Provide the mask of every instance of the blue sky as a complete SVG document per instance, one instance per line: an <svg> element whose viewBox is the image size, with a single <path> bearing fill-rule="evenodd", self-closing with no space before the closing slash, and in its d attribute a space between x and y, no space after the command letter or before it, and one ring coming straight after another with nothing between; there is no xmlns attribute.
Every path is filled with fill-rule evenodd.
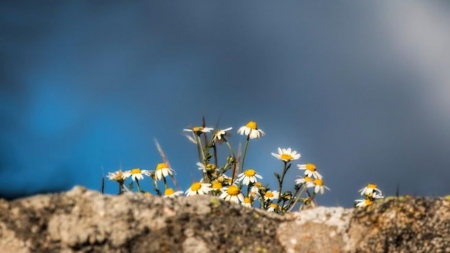
<svg viewBox="0 0 450 253"><path fill-rule="evenodd" d="M345 2L321 3L304 1L288 2L180 2L54 2L44 5L34 2L2 3L0 25L2 33L0 52L0 195L12 198L43 192L58 192L79 185L99 190L102 174L124 168L154 169L161 160L154 144L155 138L159 141L176 173L183 190L194 180L199 178L195 147L184 137L182 129L200 124L204 115L210 127L233 127L232 145L236 148L246 140L235 131L250 120L255 120L266 133L265 137L250 143L246 164L262 173L265 182L275 185L273 172L281 169L281 163L269 154L279 147L296 149L302 156L296 164L314 162L331 191L319 198L319 204L349 206L358 195L357 190L369 183L377 183L386 195L394 195L398 185L402 194L437 196L450 193L450 157L450 75L448 71L450 50L450 5L445 2ZM113 193L117 185L106 181L106 192ZM292 179L302 173L294 167L287 175Z"/></svg>

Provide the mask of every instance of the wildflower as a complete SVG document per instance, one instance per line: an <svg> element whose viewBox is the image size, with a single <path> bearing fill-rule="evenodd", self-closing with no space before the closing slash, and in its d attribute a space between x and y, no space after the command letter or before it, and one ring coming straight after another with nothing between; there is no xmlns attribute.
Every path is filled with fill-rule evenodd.
<svg viewBox="0 0 450 253"><path fill-rule="evenodd" d="M124 172L123 174L122 170L118 170L120 171L112 172L114 173L109 172L107 177L108 177L109 180L116 181L119 183L123 183L125 179L124 176Z"/></svg>
<svg viewBox="0 0 450 253"><path fill-rule="evenodd" d="M264 200L269 200L278 199L279 197L279 192L277 191L266 191L265 195L264 196Z"/></svg>
<svg viewBox="0 0 450 253"><path fill-rule="evenodd" d="M380 199L385 197L383 195L376 192L374 192L371 197L371 198L376 199Z"/></svg>
<svg viewBox="0 0 450 253"><path fill-rule="evenodd" d="M133 181L140 180L141 180L145 177L142 175L148 175L146 174L150 172L147 170L142 170L139 168L135 168L129 171L124 172L124 178L127 178L131 176Z"/></svg>
<svg viewBox="0 0 450 253"><path fill-rule="evenodd" d="M151 193L150 192L146 192L145 191L144 196L151 196Z"/></svg>
<svg viewBox="0 0 450 253"><path fill-rule="evenodd" d="M256 178L262 179L262 176L258 175L256 171L252 169L249 169L244 172L239 174L238 176L238 180L243 182L244 185L248 185L249 183L253 183L257 182L257 180Z"/></svg>
<svg viewBox="0 0 450 253"><path fill-rule="evenodd" d="M167 188L166 190L165 188L164 196L162 197L167 198L173 198L173 197L182 195L184 193L181 191L176 191L176 192L171 188Z"/></svg>
<svg viewBox="0 0 450 253"><path fill-rule="evenodd" d="M259 191L259 187L263 186L262 185L260 182L256 182L250 189L249 196L253 198L254 199L258 198L260 194Z"/></svg>
<svg viewBox="0 0 450 253"><path fill-rule="evenodd" d="M272 202L267 210L269 212L274 212L276 208L277 209L281 209L280 208L277 204L273 203Z"/></svg>
<svg viewBox="0 0 450 253"><path fill-rule="evenodd" d="M198 169L203 171L203 173L206 173L208 171L214 171L216 168L217 167L213 164L206 164L206 167L203 163L197 162Z"/></svg>
<svg viewBox="0 0 450 253"><path fill-rule="evenodd" d="M211 131L212 130L214 129L209 127L204 127L199 126L195 127L194 127L190 129L183 129L183 131L190 132L192 132L199 136L203 133L207 133Z"/></svg>
<svg viewBox="0 0 450 253"><path fill-rule="evenodd" d="M238 129L238 132L239 134L249 136L250 139L253 139L260 138L265 135L265 133L257 127L257 123L253 121L249 121L246 126L243 126Z"/></svg>
<svg viewBox="0 0 450 253"><path fill-rule="evenodd" d="M212 189L210 186L210 184L204 183L196 182L191 185L191 187L184 193L188 196L197 195L204 195L209 193Z"/></svg>
<svg viewBox="0 0 450 253"><path fill-rule="evenodd" d="M313 182L314 181L311 177L305 176L306 177L302 178L301 177L295 180L295 181L297 185L300 184L306 184L306 187L309 188L313 187L315 186Z"/></svg>
<svg viewBox="0 0 450 253"><path fill-rule="evenodd" d="M307 175L309 177L313 177L318 179L322 179L322 175L319 174L316 170L316 166L314 164L310 163L306 164L303 164L297 165L300 170L305 170L305 175Z"/></svg>
<svg viewBox="0 0 450 253"><path fill-rule="evenodd" d="M225 136L229 136L232 135L226 132L232 129L232 127L228 127L230 128L223 129L223 130L221 129L216 132L213 137L213 142L216 143L217 143L221 144L223 141Z"/></svg>
<svg viewBox="0 0 450 253"><path fill-rule="evenodd" d="M278 148L278 154L272 153L272 155L279 159L285 162L289 162L293 160L297 160L299 159L301 155L295 151L292 151L291 148L285 149Z"/></svg>
<svg viewBox="0 0 450 253"><path fill-rule="evenodd" d="M250 208L252 207L251 199L248 197L244 197L244 201L242 203L243 206Z"/></svg>
<svg viewBox="0 0 450 253"><path fill-rule="evenodd" d="M319 193L320 192L323 196L325 189L330 190L329 188L323 185L323 180L321 179L315 179L314 182L314 186L315 184L314 189L315 187L314 191L315 193Z"/></svg>
<svg viewBox="0 0 450 253"><path fill-rule="evenodd" d="M381 197L382 193L381 190L378 189L376 184L370 184L370 182L367 186L359 190L358 192L361 192L361 196L362 195L372 196L374 193L380 195Z"/></svg>
<svg viewBox="0 0 450 253"><path fill-rule="evenodd" d="M371 205L372 205L373 202L371 200L367 199L357 199L359 200L355 200L355 206L358 207L365 207Z"/></svg>
<svg viewBox="0 0 450 253"><path fill-rule="evenodd" d="M169 175L173 175L174 170L170 168L164 163L158 163L155 170L155 176L157 180L161 180L163 177L167 177Z"/></svg>
<svg viewBox="0 0 450 253"><path fill-rule="evenodd" d="M218 182L215 182L211 184L211 187L213 191L217 192L221 192L222 186L223 188L222 183Z"/></svg>
<svg viewBox="0 0 450 253"><path fill-rule="evenodd" d="M220 198L222 198L226 200L227 201L233 202L238 204L242 202L244 202L244 196L240 191L239 187L235 185L231 185L231 186L223 188L222 193L220 196Z"/></svg>

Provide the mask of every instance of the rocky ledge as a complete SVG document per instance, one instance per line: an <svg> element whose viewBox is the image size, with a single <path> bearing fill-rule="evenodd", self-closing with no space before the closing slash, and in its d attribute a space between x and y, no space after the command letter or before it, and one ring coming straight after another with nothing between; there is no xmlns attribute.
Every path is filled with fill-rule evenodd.
<svg viewBox="0 0 450 253"><path fill-rule="evenodd" d="M60 194L39 195L28 198L11 201L0 200L0 252L8 253L31 252L187 252L377 252L450 252L450 200L443 198L411 198L403 199L395 198L387 200L365 209L352 209L321 207L283 216L258 210L245 208L210 196L184 197L173 199L167 199L154 196L141 196L134 194L117 196L105 195L76 186L71 191Z"/></svg>

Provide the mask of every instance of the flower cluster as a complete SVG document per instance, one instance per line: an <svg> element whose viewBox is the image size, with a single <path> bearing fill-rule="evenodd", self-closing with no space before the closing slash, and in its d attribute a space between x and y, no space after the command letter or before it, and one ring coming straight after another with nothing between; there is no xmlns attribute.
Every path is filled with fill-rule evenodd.
<svg viewBox="0 0 450 253"><path fill-rule="evenodd" d="M380 189L378 189L376 184L370 184L370 182L367 186L359 190L360 194L365 196L365 199L359 199L355 200L355 204L354 202L355 207L364 207L372 205L375 200L384 198Z"/></svg>
<svg viewBox="0 0 450 253"><path fill-rule="evenodd" d="M143 170L136 168L126 171L119 170L108 175L109 179L115 181L119 184L119 194L133 190L135 184L138 193L151 194L141 189L140 182L146 178L151 180L154 191L157 195L165 197L175 197L183 194L187 196L202 195L211 195L251 208L257 205L262 209L282 214L291 211L298 203L301 208L307 205L316 205L315 199L316 193L324 194L325 189L330 190L324 185L322 176L316 169L316 165L309 163L296 165L300 171L304 171L304 175L295 180L295 185L293 191L288 191L284 189L286 175L291 166L293 161L300 159L301 155L290 148L278 148L278 152L271 154L283 163L281 173L274 173L279 185L273 190L266 184L262 184L263 177L256 169L246 166L245 160L250 142L265 136L265 132L260 129L255 121L250 121L245 125L239 128L237 133L246 137L243 151L236 156L234 150L228 140L232 127L216 130L210 127L198 126L184 129L184 132L191 133L186 137L197 146L198 159L197 167L202 176L190 185L186 191L175 191L173 186L169 186L169 176L173 185L177 186L174 176L175 172L169 165L158 144L157 145L164 161L156 165L155 170ZM229 154L223 161L219 160L217 151L222 144L226 144ZM125 182L129 177L132 181L126 187Z"/></svg>

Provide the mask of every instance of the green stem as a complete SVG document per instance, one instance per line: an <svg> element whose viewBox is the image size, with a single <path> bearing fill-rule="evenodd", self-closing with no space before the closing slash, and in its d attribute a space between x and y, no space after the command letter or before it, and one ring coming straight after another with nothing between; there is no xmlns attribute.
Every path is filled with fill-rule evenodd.
<svg viewBox="0 0 450 253"><path fill-rule="evenodd" d="M141 193L140 184L139 186L139 181L136 177L136 183L138 190L139 193Z"/></svg>
<svg viewBox="0 0 450 253"><path fill-rule="evenodd" d="M284 165L283 172L281 178L279 182L279 197L277 201L277 205L279 205L281 201L282 193L282 186L286 172L287 172L287 162L284 161Z"/></svg>
<svg viewBox="0 0 450 253"><path fill-rule="evenodd" d="M240 173L243 173L244 164L247 150L248 145L250 137L251 131L247 137L246 142L244 148L242 160L240 168Z"/></svg>

